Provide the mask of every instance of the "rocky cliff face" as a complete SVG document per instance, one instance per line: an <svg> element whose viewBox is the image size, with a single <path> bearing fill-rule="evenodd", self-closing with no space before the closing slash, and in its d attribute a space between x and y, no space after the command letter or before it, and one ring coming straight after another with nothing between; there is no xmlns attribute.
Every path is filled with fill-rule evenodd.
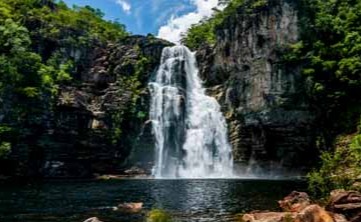
<svg viewBox="0 0 361 222"><path fill-rule="evenodd" d="M153 159L153 140L150 134L150 127L147 122L149 105L147 85L149 77L157 68L163 48L171 43L152 37L132 36L117 43L94 47L86 52L76 51L70 53L74 59L81 60L76 62L83 64L83 70L79 70L79 77L75 78L72 84L61 87L55 107L50 111L43 125L45 129L36 148L31 149L33 154L29 154L27 149L18 146L13 154L13 158L20 162L20 175L29 175L28 169L21 169L27 167L35 162L37 166L32 166L32 171L40 170L37 174L46 177L88 177L95 174L114 174L121 173L130 165L134 166L140 163L144 166ZM31 156L36 156L36 162Z"/></svg>
<svg viewBox="0 0 361 222"><path fill-rule="evenodd" d="M201 74L209 89L209 93L217 98L221 104L228 120L230 139L233 146L236 161L245 164L257 162L264 167L282 166L295 168L307 165L313 150L314 141L312 127L314 118L310 111L305 92L306 83L302 76L300 64L291 64L283 60L283 56L287 48L299 40L299 14L297 10L297 1L287 0L270 0L264 5L252 10L248 4L238 9L238 13L229 17L217 30L217 43L214 48L205 47L199 51L198 56Z"/></svg>

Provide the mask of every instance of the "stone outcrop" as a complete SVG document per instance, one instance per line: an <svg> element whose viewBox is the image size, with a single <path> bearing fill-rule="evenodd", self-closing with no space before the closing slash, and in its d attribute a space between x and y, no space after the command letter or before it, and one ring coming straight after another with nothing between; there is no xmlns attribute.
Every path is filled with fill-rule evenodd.
<svg viewBox="0 0 361 222"><path fill-rule="evenodd" d="M299 213L294 221L295 222L335 222L334 218L329 214L331 213L326 212L324 209L317 205L310 205L304 209Z"/></svg>
<svg viewBox="0 0 361 222"><path fill-rule="evenodd" d="M316 204L312 204L307 193L299 192L294 191L289 195L282 200L278 202L283 211L284 212L255 212L243 215L242 221L247 222L348 222L344 215L338 213L332 210L330 211L325 210L324 208Z"/></svg>
<svg viewBox="0 0 361 222"><path fill-rule="evenodd" d="M293 222L297 215L298 214L293 213L281 212L266 212L262 213L255 213L247 214L243 215L242 220L242 221L247 222Z"/></svg>
<svg viewBox="0 0 361 222"><path fill-rule="evenodd" d="M41 152L39 166L41 170L40 175L47 177L87 177L97 174L121 174L127 167L136 165L148 169L153 157L153 141L148 120L149 99L147 87L148 80L157 68L163 48L171 43L150 36L146 37L140 36L130 36L120 42L96 47L87 53L86 57L78 57L84 60L84 70L79 70L79 76L75 78L72 84L61 87L57 103L53 111L49 115L46 133L42 137Z"/></svg>
<svg viewBox="0 0 361 222"><path fill-rule="evenodd" d="M278 201L279 205L283 211L288 212L299 212L301 211L311 204L311 201L307 193L303 192L300 192L294 191L282 200Z"/></svg>
<svg viewBox="0 0 361 222"><path fill-rule="evenodd" d="M326 207L327 210L340 214L345 215L350 222L357 222L361 221L361 193L356 191L335 190L331 192L331 197L330 197L328 205Z"/></svg>
<svg viewBox="0 0 361 222"><path fill-rule="evenodd" d="M217 42L214 47L206 46L201 48L198 53L198 58L201 75L209 89L209 93L218 99L228 120L230 140L234 148L235 160L239 163L248 164L253 160L265 168L279 166L287 168L295 168L309 164L312 160L312 153L314 145L313 125L314 117L311 113L306 94L306 82L301 73L302 64L294 64L284 61L283 57L289 46L298 42L300 34L298 23L300 19L299 15L297 1L287 0L269 0L266 4L250 11L251 1L247 1L242 7L238 8L238 13L230 16L217 28Z"/></svg>

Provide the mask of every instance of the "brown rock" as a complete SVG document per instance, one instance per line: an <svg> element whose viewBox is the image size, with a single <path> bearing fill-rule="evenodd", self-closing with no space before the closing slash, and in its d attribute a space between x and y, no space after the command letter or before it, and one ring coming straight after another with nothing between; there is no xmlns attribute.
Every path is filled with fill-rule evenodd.
<svg viewBox="0 0 361 222"><path fill-rule="evenodd" d="M332 214L332 216L335 222L348 222L348 221L344 215L338 214Z"/></svg>
<svg viewBox="0 0 361 222"><path fill-rule="evenodd" d="M242 220L242 221L247 222L291 222L296 218L297 214L293 213L283 212L266 212L262 213L258 213L248 214L243 215Z"/></svg>
<svg viewBox="0 0 361 222"><path fill-rule="evenodd" d="M311 204L311 202L308 194L304 192L300 192L294 191L282 200L278 201L279 205L282 209L283 211L288 212L300 212L304 209Z"/></svg>
<svg viewBox="0 0 361 222"><path fill-rule="evenodd" d="M327 212L324 209L317 205L311 205L307 207L298 214L294 222L335 222L334 218Z"/></svg>
<svg viewBox="0 0 361 222"><path fill-rule="evenodd" d="M361 193L356 191L335 190L331 192L331 196L328 204L326 208L328 210L332 212L341 214L345 215L348 220L357 222L361 222Z"/></svg>
<svg viewBox="0 0 361 222"><path fill-rule="evenodd" d="M117 205L119 206L113 209L115 210L128 213L137 213L141 212L141 211L143 207L143 203L124 203L119 205Z"/></svg>

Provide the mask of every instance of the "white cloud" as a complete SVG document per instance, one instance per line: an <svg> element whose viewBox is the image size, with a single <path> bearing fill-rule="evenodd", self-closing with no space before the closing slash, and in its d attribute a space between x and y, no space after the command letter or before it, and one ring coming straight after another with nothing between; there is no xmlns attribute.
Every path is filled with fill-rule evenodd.
<svg viewBox="0 0 361 222"><path fill-rule="evenodd" d="M181 39L181 34L186 32L193 24L200 22L204 18L209 17L214 13L213 8L217 8L219 4L219 0L191 0L191 3L196 6L196 10L187 14L177 17L173 15L167 23L167 24L161 27L158 32L158 38L162 38L175 43L179 43Z"/></svg>
<svg viewBox="0 0 361 222"><path fill-rule="evenodd" d="M131 10L131 5L125 0L116 0L116 3L121 6L124 12L129 14Z"/></svg>

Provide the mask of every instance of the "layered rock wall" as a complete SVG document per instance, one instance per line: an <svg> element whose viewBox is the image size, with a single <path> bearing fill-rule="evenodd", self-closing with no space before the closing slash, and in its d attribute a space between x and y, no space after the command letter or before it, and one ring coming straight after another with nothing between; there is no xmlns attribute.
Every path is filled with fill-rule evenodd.
<svg viewBox="0 0 361 222"><path fill-rule="evenodd" d="M314 150L312 125L314 117L311 112L305 91L307 85L301 73L302 64L292 64L283 59L288 47L298 42L300 33L298 5L297 1L287 0L269 0L264 5L252 8L253 1L247 1L243 6L239 8L237 13L228 17L217 29L217 44L213 47L205 47L199 51L198 56L201 74L206 84L209 88L209 93L217 98L221 104L228 120L230 138L234 151L235 158L238 163L249 164L253 162L261 163L265 167L275 168L275 166L290 168L296 168L307 165Z"/></svg>

